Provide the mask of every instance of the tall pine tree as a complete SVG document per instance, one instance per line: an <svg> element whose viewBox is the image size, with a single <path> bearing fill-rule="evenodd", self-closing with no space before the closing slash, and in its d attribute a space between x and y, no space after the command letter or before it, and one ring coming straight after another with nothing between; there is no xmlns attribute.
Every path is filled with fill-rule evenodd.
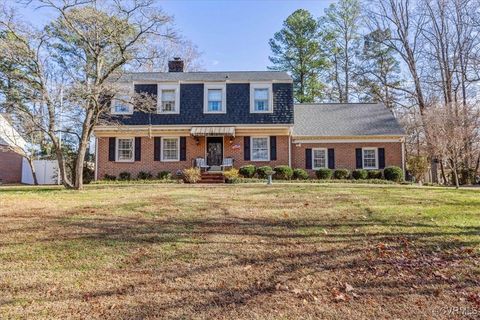
<svg viewBox="0 0 480 320"><path fill-rule="evenodd" d="M394 49L383 44L391 37L391 30L385 30L377 29L365 35L362 53L363 61L356 78L359 87L364 95L361 100L368 101L383 102L389 109L393 109L395 105L401 98L397 89L401 86L400 68L399 61L396 59Z"/></svg>
<svg viewBox="0 0 480 320"><path fill-rule="evenodd" d="M338 2L329 6L325 11L325 15L319 19L319 26L321 35L320 40L329 60L329 68L327 76L327 82L330 83L330 87L328 99L332 101L337 101L343 103L348 103L355 94L355 86L353 80L358 62L358 50L361 38L359 31L361 26L361 9L359 0L339 0Z"/></svg>
<svg viewBox="0 0 480 320"><path fill-rule="evenodd" d="M274 36L269 42L273 54L269 58L273 65L268 69L282 71L286 71L290 73L294 82L294 95L296 102L303 103L308 103L318 101L322 96L324 86L319 77L320 70L325 67L326 61L322 54L318 40L318 23L307 10L299 9L294 12L284 21L282 29L274 34Z"/></svg>

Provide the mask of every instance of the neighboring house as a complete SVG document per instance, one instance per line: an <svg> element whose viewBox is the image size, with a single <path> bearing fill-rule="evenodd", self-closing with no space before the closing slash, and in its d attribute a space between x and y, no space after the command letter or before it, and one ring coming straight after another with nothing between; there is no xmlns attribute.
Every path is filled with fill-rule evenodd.
<svg viewBox="0 0 480 320"><path fill-rule="evenodd" d="M248 72L183 72L183 61L177 59L169 63L169 73L128 73L119 80L126 90L111 100L111 125L100 125L95 128L96 144L96 179L103 179L107 174L117 176L122 172L130 172L134 178L140 171L156 173L162 171L175 171L194 166L197 158L203 158L211 170L219 170L225 159L233 159L234 168L248 164L273 166L284 165L307 169L313 177L314 170L322 167L356 169L354 168L379 169L392 165L404 167L404 132L391 112L380 104L293 104L293 81L287 73L270 71ZM149 93L157 99L157 111L148 113L137 110L128 102L132 95L128 92Z"/></svg>
<svg viewBox="0 0 480 320"><path fill-rule="evenodd" d="M22 179L22 161L23 157L11 149L25 148L26 142L7 120L4 115L0 114L0 184L7 183L20 183Z"/></svg>

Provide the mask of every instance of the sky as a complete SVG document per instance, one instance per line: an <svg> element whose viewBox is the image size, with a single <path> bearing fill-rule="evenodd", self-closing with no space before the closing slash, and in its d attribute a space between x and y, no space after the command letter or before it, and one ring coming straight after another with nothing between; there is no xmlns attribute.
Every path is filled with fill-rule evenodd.
<svg viewBox="0 0 480 320"><path fill-rule="evenodd" d="M176 29L187 39L195 43L202 54L201 60L203 68L208 71L231 71L266 70L271 63L268 58L271 52L268 42L281 27L284 20L297 9L308 9L315 18L323 14L325 8L336 0L158 0L160 6L168 14L174 17ZM53 17L49 13L41 10L34 11L30 8L21 8L23 15L34 24L40 25Z"/></svg>

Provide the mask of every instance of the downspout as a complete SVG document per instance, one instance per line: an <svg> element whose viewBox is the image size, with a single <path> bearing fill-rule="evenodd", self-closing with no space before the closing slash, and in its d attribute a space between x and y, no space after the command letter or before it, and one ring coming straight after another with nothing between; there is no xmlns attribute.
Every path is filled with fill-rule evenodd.
<svg viewBox="0 0 480 320"><path fill-rule="evenodd" d="M99 138L95 137L95 171L94 180L97 181L98 179L98 139Z"/></svg>
<svg viewBox="0 0 480 320"><path fill-rule="evenodd" d="M291 137L292 131L291 127L289 131L288 142L288 164L290 168L292 166L291 151Z"/></svg>
<svg viewBox="0 0 480 320"><path fill-rule="evenodd" d="M405 138L402 138L401 147L402 145L402 169L404 177L406 177L406 173L405 158Z"/></svg>

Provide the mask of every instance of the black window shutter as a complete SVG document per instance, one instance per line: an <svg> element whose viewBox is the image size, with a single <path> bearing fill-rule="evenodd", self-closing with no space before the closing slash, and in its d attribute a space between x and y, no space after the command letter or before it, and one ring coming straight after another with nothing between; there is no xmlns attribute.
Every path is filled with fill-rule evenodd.
<svg viewBox="0 0 480 320"><path fill-rule="evenodd" d="M335 153L333 148L329 148L328 151L328 168L331 169L335 169Z"/></svg>
<svg viewBox="0 0 480 320"><path fill-rule="evenodd" d="M249 161L250 159L250 138L249 136L245 136L244 139L244 159L245 161Z"/></svg>
<svg viewBox="0 0 480 320"><path fill-rule="evenodd" d="M109 140L109 161L115 161L116 143L116 138L114 137L110 137Z"/></svg>
<svg viewBox="0 0 480 320"><path fill-rule="evenodd" d="M378 151L379 163L379 169L384 169L385 167L385 149L383 148L379 148Z"/></svg>
<svg viewBox="0 0 480 320"><path fill-rule="evenodd" d="M362 169L363 167L362 150L361 148L356 148L356 168L358 169Z"/></svg>
<svg viewBox="0 0 480 320"><path fill-rule="evenodd" d="M308 148L306 149L305 150L305 159L306 169L312 169L312 149Z"/></svg>
<svg viewBox="0 0 480 320"><path fill-rule="evenodd" d="M277 160L277 149L276 140L276 136L270 136L270 160Z"/></svg>
<svg viewBox="0 0 480 320"><path fill-rule="evenodd" d="M154 137L154 161L160 161L161 157L160 158L161 152L161 137Z"/></svg>
<svg viewBox="0 0 480 320"><path fill-rule="evenodd" d="M135 153L134 157L135 161L141 161L141 137L135 137Z"/></svg>
<svg viewBox="0 0 480 320"><path fill-rule="evenodd" d="M180 137L180 161L186 161L186 137Z"/></svg>

